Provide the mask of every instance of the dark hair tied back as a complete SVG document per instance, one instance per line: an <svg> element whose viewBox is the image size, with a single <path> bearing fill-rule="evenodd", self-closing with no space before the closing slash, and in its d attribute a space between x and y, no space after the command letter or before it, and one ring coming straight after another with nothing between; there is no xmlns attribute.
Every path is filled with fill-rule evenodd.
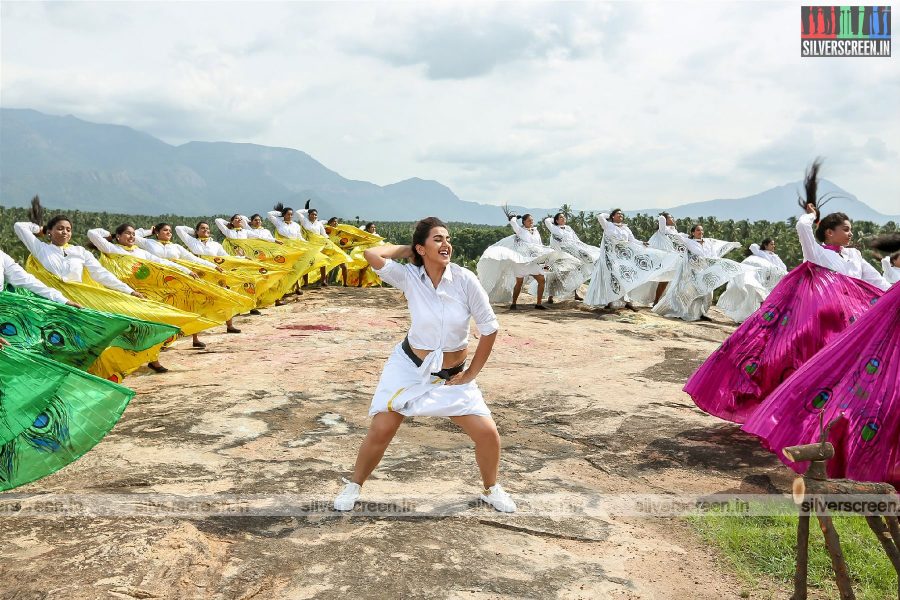
<svg viewBox="0 0 900 600"><path fill-rule="evenodd" d="M414 265L421 266L424 264L421 255L417 252L416 247L420 245L424 246L430 234L431 230L438 227L447 228L446 224L437 217L428 217L418 221L415 225L412 240L412 261Z"/></svg>
<svg viewBox="0 0 900 600"><path fill-rule="evenodd" d="M153 226L153 231L155 235L158 235L161 230L166 227L171 227L170 223L161 222Z"/></svg>
<svg viewBox="0 0 900 600"><path fill-rule="evenodd" d="M284 217L288 211L293 212L293 209L289 207L286 207L280 202L273 207L273 210L280 212L282 217Z"/></svg>
<svg viewBox="0 0 900 600"><path fill-rule="evenodd" d="M559 221L559 217L561 217L566 216L561 212L559 212L554 215L553 220L554 225L558 225Z"/></svg>
<svg viewBox="0 0 900 600"><path fill-rule="evenodd" d="M116 228L115 233L116 236L120 235L125 232L128 228L130 228L134 229L134 226L131 224L126 222L121 224Z"/></svg>
<svg viewBox="0 0 900 600"><path fill-rule="evenodd" d="M815 230L815 237L820 243L824 243L826 240L826 231L830 229L834 229L844 223L844 221L850 221L849 216L842 212L836 212L828 215L819 221Z"/></svg>

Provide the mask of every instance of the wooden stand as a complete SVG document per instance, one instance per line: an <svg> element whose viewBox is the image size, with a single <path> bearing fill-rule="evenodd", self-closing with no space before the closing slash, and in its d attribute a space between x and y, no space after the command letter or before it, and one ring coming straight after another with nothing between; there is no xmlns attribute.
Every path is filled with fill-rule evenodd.
<svg viewBox="0 0 900 600"><path fill-rule="evenodd" d="M852 495L884 496L888 509L883 516L866 515L866 521L885 551L900 579L900 522L897 517L900 500L895 489L890 484L844 480L827 480L826 461L834 456L834 447L824 440L828 431L823 434L823 443L790 447L783 450L784 455L793 462L811 460L811 465L806 474L796 479L793 485L793 500L801 509L798 526L797 541L797 557L792 600L807 600L808 544L811 513L815 512L830 556L841 600L855 600L850 577L841 549L839 537L827 507L829 497ZM900 599L900 584L898 584L898 599Z"/></svg>

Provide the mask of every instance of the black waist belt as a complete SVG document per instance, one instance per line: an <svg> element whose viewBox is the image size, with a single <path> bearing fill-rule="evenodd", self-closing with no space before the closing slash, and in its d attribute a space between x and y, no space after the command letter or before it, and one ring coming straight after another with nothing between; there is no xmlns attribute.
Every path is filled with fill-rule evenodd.
<svg viewBox="0 0 900 600"><path fill-rule="evenodd" d="M455 375L463 371L466 363L464 362L456 366L448 369L444 368L432 374L444 380L448 380ZM423 360L421 359L414 353L407 337L402 343L402 348L405 353L416 366L419 367L423 364Z"/></svg>

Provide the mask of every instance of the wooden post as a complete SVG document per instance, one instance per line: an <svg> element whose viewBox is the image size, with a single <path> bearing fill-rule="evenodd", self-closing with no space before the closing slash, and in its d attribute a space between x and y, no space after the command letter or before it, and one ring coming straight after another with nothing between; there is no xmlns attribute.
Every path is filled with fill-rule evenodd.
<svg viewBox="0 0 900 600"><path fill-rule="evenodd" d="M830 555L841 600L856 600L852 587L846 563L842 553L839 537L832 520L824 504L816 507L817 517L825 539L826 546Z"/></svg>
<svg viewBox="0 0 900 600"><path fill-rule="evenodd" d="M810 518L809 513L804 512L800 514L797 533L797 558L794 582L794 594L791 600L807 600L808 551Z"/></svg>
<svg viewBox="0 0 900 600"><path fill-rule="evenodd" d="M900 552L900 521L897 516L887 515L885 518L894 544Z"/></svg>
<svg viewBox="0 0 900 600"><path fill-rule="evenodd" d="M880 517L871 515L865 517L869 526L884 549L892 563L895 570L900 578L900 552L892 539L887 527Z"/></svg>

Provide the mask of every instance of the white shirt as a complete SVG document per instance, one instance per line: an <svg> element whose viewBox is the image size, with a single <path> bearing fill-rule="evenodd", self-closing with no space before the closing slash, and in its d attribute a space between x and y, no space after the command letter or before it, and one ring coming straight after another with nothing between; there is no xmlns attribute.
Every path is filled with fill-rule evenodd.
<svg viewBox="0 0 900 600"><path fill-rule="evenodd" d="M275 242L276 240L272 233L269 230L262 226L255 228L250 225L250 221L245 215L238 215L238 217L241 222L244 233L245 231L247 239L260 239L268 241Z"/></svg>
<svg viewBox="0 0 900 600"><path fill-rule="evenodd" d="M228 227L228 222L221 218L216 218L215 223L224 236L229 239L248 239L249 236L247 231L243 227L240 229L233 229Z"/></svg>
<svg viewBox="0 0 900 600"><path fill-rule="evenodd" d="M815 215L811 213L806 213L797 219L796 228L800 242L804 260L843 274L865 281L883 290L887 290L890 286L886 280L869 264L862 257L859 251L853 248L842 248L840 253L825 248L819 244L815 237L813 226Z"/></svg>
<svg viewBox="0 0 900 600"><path fill-rule="evenodd" d="M88 250L80 246L67 245L62 247L40 241L35 235L40 230L40 226L29 222L14 223L14 231L35 258L46 269L66 282L82 282L83 272L86 268L92 279L103 286L130 295L134 290L103 267Z"/></svg>
<svg viewBox="0 0 900 600"><path fill-rule="evenodd" d="M766 250L761 250L760 246L754 243L749 246L749 249L753 255L766 260L776 266L780 267L786 271L787 271L786 265L783 262L778 255L773 252Z"/></svg>
<svg viewBox="0 0 900 600"><path fill-rule="evenodd" d="M470 271L452 263L447 266L436 289L423 266L404 264L386 258L384 268L374 271L386 282L404 292L407 300L412 322L407 336L411 347L431 351L418 371L425 377L443 368L443 353L461 350L468 346L469 318L474 319L479 332L483 335L489 335L499 330L499 325L484 289L475 275Z"/></svg>
<svg viewBox="0 0 900 600"><path fill-rule="evenodd" d="M0 293L5 289L6 282L15 287L20 287L28 290L40 296L58 303L68 303L67 298L59 291L45 285L15 262L11 257L2 251L0 251Z"/></svg>
<svg viewBox="0 0 900 600"><path fill-rule="evenodd" d="M882 257L881 263L885 280L892 285L900 281L900 268L893 266L890 261L890 256Z"/></svg>
<svg viewBox="0 0 900 600"><path fill-rule="evenodd" d="M140 248L158 257L173 260L179 259L202 265L211 268L216 268L215 264L198 257L190 252L184 247L170 241L164 242L147 237L151 235L150 230L138 229L135 233L136 237L135 242Z"/></svg>
<svg viewBox="0 0 900 600"><path fill-rule="evenodd" d="M576 242L580 241L577 235L572 228L566 225L562 226L556 225L551 217L544 218L544 223L553 237L559 238L563 242Z"/></svg>
<svg viewBox="0 0 900 600"><path fill-rule="evenodd" d="M139 247L129 249L118 244L113 244L106 239L111 233L101 228L96 228L88 231L87 234L88 239L104 254L110 254L127 255L151 262L165 265L178 270L183 273L187 274L191 273L191 270L178 264L157 256Z"/></svg>
<svg viewBox="0 0 900 600"><path fill-rule="evenodd" d="M666 217L662 216L658 216L658 231L662 234L670 233L671 234L678 234L677 227L673 226L666 225Z"/></svg>
<svg viewBox="0 0 900 600"><path fill-rule="evenodd" d="M609 215L608 213L602 213L598 215L598 220L603 228L605 234L616 240L637 241L629 227L623 223L618 224L608 221Z"/></svg>
<svg viewBox="0 0 900 600"><path fill-rule="evenodd" d="M277 232L282 236L289 239L299 239L304 240L304 238L301 225L295 222L286 223L282 217L280 211L270 211L266 214L271 223L272 222L275 227Z"/></svg>
<svg viewBox="0 0 900 600"><path fill-rule="evenodd" d="M230 256L225 250L223 246L211 238L209 238L205 241L200 240L194 236L194 229L187 226L175 226L176 233L191 252L199 256Z"/></svg>
<svg viewBox="0 0 900 600"><path fill-rule="evenodd" d="M324 224L318 219L314 222L309 220L308 215L309 210L305 209L300 209L293 214L299 215L303 228L309 231L325 237L327 237L327 235Z"/></svg>
<svg viewBox="0 0 900 600"><path fill-rule="evenodd" d="M517 236L525 242L543 246L543 243L539 232L536 227L526 228L518 223L518 217L511 217L509 223Z"/></svg>

